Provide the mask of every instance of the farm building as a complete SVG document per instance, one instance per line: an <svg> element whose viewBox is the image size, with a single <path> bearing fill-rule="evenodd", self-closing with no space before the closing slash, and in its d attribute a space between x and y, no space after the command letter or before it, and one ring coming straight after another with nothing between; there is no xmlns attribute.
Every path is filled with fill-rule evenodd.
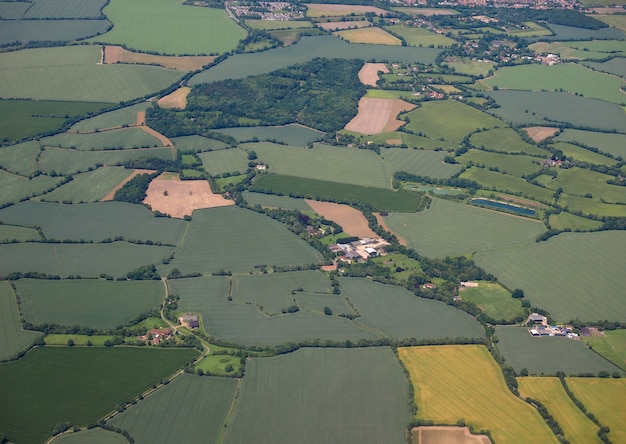
<svg viewBox="0 0 626 444"><path fill-rule="evenodd" d="M198 328L199 324L198 315L191 313L186 313L185 315L181 317L181 321L183 322L187 322L188 323L190 328Z"/></svg>

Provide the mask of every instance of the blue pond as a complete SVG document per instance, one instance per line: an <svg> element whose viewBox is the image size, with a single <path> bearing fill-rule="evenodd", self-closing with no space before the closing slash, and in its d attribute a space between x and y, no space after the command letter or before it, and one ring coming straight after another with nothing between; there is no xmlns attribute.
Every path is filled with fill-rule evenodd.
<svg viewBox="0 0 626 444"><path fill-rule="evenodd" d="M480 206L492 208L498 210L503 210L517 214L532 217L536 216L536 211L526 208L497 201L489 200L487 199L477 198L471 200L471 203L475 205Z"/></svg>

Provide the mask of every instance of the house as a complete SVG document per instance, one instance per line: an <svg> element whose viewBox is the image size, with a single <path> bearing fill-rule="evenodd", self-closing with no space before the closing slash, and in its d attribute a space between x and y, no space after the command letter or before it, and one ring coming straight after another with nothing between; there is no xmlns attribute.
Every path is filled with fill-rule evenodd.
<svg viewBox="0 0 626 444"><path fill-rule="evenodd" d="M194 329L199 327L199 324L198 315L192 313L188 313L181 317L181 321L183 322L187 322L190 328Z"/></svg>
<svg viewBox="0 0 626 444"><path fill-rule="evenodd" d="M547 324L547 318L544 316L537 313L531 313L528 318L527 323L534 325L539 324L546 326Z"/></svg>
<svg viewBox="0 0 626 444"><path fill-rule="evenodd" d="M337 265L335 264L331 265L322 265L320 270L330 272L338 270L337 269Z"/></svg>

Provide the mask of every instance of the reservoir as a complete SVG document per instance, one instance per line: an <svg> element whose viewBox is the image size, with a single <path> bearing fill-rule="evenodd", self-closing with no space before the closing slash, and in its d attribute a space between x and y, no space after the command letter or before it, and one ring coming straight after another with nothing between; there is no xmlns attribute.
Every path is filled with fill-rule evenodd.
<svg viewBox="0 0 626 444"><path fill-rule="evenodd" d="M536 211L526 208L497 201L480 198L471 199L471 203L475 205L480 206L486 207L498 210L502 210L529 217L536 217Z"/></svg>

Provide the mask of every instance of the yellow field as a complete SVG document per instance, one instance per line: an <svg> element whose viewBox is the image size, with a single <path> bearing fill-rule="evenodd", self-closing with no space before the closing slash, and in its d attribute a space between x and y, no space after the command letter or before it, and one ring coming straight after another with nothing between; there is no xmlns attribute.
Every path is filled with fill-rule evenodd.
<svg viewBox="0 0 626 444"><path fill-rule="evenodd" d="M339 31L335 33L337 35L351 43L377 44L384 45L388 45L401 46L402 43L399 39L380 28L374 27L369 28L364 28Z"/></svg>
<svg viewBox="0 0 626 444"><path fill-rule="evenodd" d="M612 443L626 443L626 421L624 420L626 416L626 379L580 378L566 378L567 384L577 399L581 401L589 413L593 413L602 425L611 428L608 436Z"/></svg>
<svg viewBox="0 0 626 444"><path fill-rule="evenodd" d="M522 396L531 398L542 403L548 410L561 427L566 439L572 444L589 444L602 442L597 434L599 428L574 404L565 391L559 379L555 377L526 377L522 378L518 378L519 391Z"/></svg>
<svg viewBox="0 0 626 444"><path fill-rule="evenodd" d="M502 373L486 347L478 345L452 345L447 346L409 347L398 348L398 355L409 371L415 390L415 401L418 407L417 418L431 420L440 424L456 424L459 419L464 419L466 424L473 426L475 430L490 430L495 442L508 444L533 442L550 443L558 443L557 439L537 411L533 407L511 394L506 385Z"/></svg>

